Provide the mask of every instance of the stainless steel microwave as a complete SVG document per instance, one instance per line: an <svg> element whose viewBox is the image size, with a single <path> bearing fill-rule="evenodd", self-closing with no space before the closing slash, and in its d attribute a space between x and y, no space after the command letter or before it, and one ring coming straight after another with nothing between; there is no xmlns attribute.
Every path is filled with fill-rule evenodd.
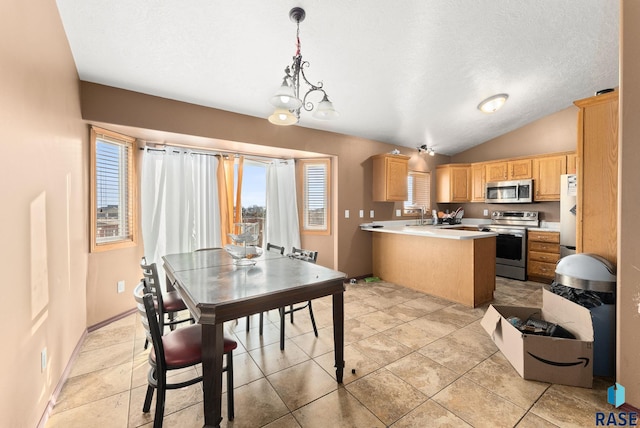
<svg viewBox="0 0 640 428"><path fill-rule="evenodd" d="M528 179L526 180L518 180L508 181L490 182L486 183L485 203L533 203L533 179Z"/></svg>

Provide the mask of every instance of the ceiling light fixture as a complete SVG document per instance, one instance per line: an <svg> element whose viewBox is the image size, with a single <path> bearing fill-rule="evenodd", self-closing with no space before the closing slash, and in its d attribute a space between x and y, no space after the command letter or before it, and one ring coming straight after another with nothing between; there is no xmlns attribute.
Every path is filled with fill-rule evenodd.
<svg viewBox="0 0 640 428"><path fill-rule="evenodd" d="M434 148L427 147L427 145L423 144L416 149L418 149L418 153L426 152L429 156L435 156L435 152Z"/></svg>
<svg viewBox="0 0 640 428"><path fill-rule="evenodd" d="M505 103L508 98L508 94L502 93L503 94L498 94L490 97L484 100L479 104L477 108L481 111L485 113L493 113L500 109Z"/></svg>
<svg viewBox="0 0 640 428"><path fill-rule="evenodd" d="M335 119L339 114L334 108L325 91L321 81L316 85L311 84L307 79L304 72L304 68L310 65L308 61L303 61L301 53L301 44L299 34L299 25L305 18L306 14L303 8L295 7L289 11L289 18L297 24L296 41L296 52L291 65L285 68L285 75L280 88L270 100L275 109L273 113L268 119L272 124L285 126L294 124L299 121L301 108L310 111L314 110L314 104L306 99L310 93L318 91L324 95L314 111L313 117L322 120L328 120ZM301 100L300 95L300 78L310 87Z"/></svg>

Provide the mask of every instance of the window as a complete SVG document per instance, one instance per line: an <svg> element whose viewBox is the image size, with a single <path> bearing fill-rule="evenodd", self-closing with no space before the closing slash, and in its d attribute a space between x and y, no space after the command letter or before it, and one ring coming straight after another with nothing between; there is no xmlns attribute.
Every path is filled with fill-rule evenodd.
<svg viewBox="0 0 640 428"><path fill-rule="evenodd" d="M301 217L302 233L311 234L330 234L330 197L329 193L330 185L330 159L312 159L299 161L302 178L302 208Z"/></svg>
<svg viewBox="0 0 640 428"><path fill-rule="evenodd" d="M90 200L91 236L91 251L96 252L136 245L135 230L135 217L136 211L135 202L134 145L135 139L96 127L91 127L91 196Z"/></svg>
<svg viewBox="0 0 640 428"><path fill-rule="evenodd" d="M403 215L420 215L420 207L424 207L426 217L431 207L431 202L430 189L431 185L430 178L430 173L426 172L409 171L407 182L408 196L408 200L403 203Z"/></svg>

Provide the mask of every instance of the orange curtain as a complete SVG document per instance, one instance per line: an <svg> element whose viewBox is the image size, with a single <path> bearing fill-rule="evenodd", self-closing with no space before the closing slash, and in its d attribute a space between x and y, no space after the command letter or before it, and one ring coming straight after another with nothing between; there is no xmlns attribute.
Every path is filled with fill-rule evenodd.
<svg viewBox="0 0 640 428"><path fill-rule="evenodd" d="M220 244L224 245L232 243L228 235L230 233L235 233L234 228L234 223L242 222L241 195L243 163L243 159L242 155L238 160L237 190L235 196L235 204L234 201L234 186L235 182L234 177L234 169L235 159L228 157L221 157L219 163L217 171L218 191L220 210L220 218L222 235Z"/></svg>

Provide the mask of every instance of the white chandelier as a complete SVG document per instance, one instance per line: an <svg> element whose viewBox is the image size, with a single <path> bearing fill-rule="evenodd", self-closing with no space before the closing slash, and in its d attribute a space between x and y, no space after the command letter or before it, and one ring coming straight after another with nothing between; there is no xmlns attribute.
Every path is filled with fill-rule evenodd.
<svg viewBox="0 0 640 428"><path fill-rule="evenodd" d="M339 114L334 108L325 91L321 81L316 85L311 84L307 79L304 72L304 68L310 65L308 61L303 61L301 53L301 45L299 35L299 25L304 19L306 15L304 9L296 7L289 11L289 18L297 24L296 41L296 52L291 65L285 68L285 75L281 86L277 92L270 100L275 109L273 113L268 119L272 124L285 126L294 124L299 121L301 108L307 111L313 111L313 117L322 120L328 120L335 119ZM312 93L318 91L324 95L316 108L311 101L307 101L307 97ZM300 94L300 86L301 80L310 87L301 99Z"/></svg>

